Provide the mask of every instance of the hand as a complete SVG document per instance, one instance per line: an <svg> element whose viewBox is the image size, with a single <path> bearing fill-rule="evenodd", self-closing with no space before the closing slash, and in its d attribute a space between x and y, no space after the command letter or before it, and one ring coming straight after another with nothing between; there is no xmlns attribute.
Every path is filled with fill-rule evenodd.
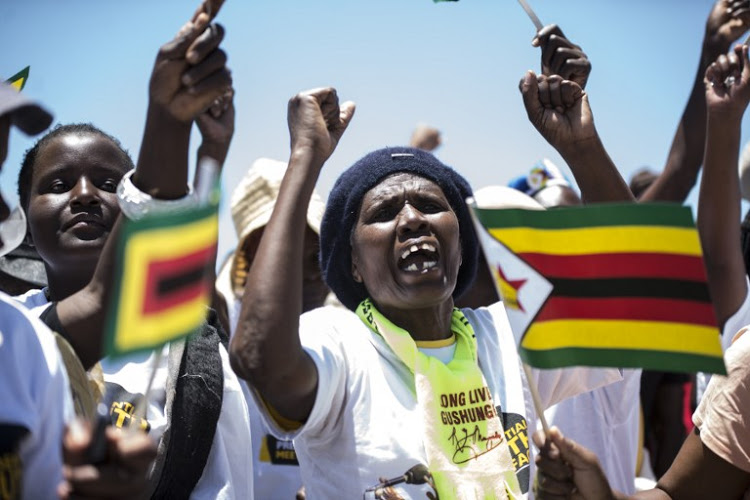
<svg viewBox="0 0 750 500"><path fill-rule="evenodd" d="M419 124L413 132L410 142L410 146L428 151L432 151L441 145L440 131L438 129L425 125Z"/></svg>
<svg viewBox="0 0 750 500"><path fill-rule="evenodd" d="M542 48L541 64L542 74L546 76L559 75L564 79L574 81L584 90L592 68L589 59L579 46L569 41L557 25L552 24L546 26L539 31L532 41L532 46Z"/></svg>
<svg viewBox="0 0 750 500"><path fill-rule="evenodd" d="M193 19L183 26L173 40L161 47L152 72L150 84L150 104L160 107L177 120L183 122L189 122L205 110L231 87L231 75L226 67L227 55L218 48L224 36L224 30L221 25L209 23L222 1L206 0L197 11ZM206 12L211 9L211 16Z"/></svg>
<svg viewBox="0 0 750 500"><path fill-rule="evenodd" d="M532 71L528 71L519 85L529 120L547 141L562 154L575 149L578 144L589 140L598 138L587 96L578 84L555 75L549 77L542 75L537 75Z"/></svg>
<svg viewBox="0 0 750 500"><path fill-rule="evenodd" d="M706 71L704 82L706 86L706 103L709 113L718 113L735 117L741 118L750 100L750 63L748 59L748 45L737 45L733 52L719 57L716 62L712 63ZM734 83L727 86L727 77L734 78Z"/></svg>
<svg viewBox="0 0 750 500"><path fill-rule="evenodd" d="M328 87L311 90L299 93L290 100L288 106L288 123L290 134L292 153L299 152L311 152L317 165L321 165L330 157L351 120L355 110L355 104L349 101L340 106L335 88Z"/></svg>
<svg viewBox="0 0 750 500"><path fill-rule="evenodd" d="M235 109L233 104L234 90L230 88L225 94L216 99L208 109L196 117L196 122L202 137L202 142L198 154L199 158L206 156L213 158L223 165L234 133Z"/></svg>
<svg viewBox="0 0 750 500"><path fill-rule="evenodd" d="M156 446L149 436L141 432L123 431L110 426L106 427L107 457L103 463L97 465L87 464L88 449L92 439L91 426L86 421L78 420L70 425L63 440L64 470L64 482L59 489L60 498L105 498L109 499L124 498L136 498L142 495L148 483L147 474L156 455Z"/></svg>
<svg viewBox="0 0 750 500"><path fill-rule="evenodd" d="M723 54L729 50L731 43L738 39L750 26L750 0L717 0L707 20L704 41L704 48L709 50L712 60L719 54Z"/></svg>
<svg viewBox="0 0 750 500"><path fill-rule="evenodd" d="M538 470L535 482L536 497L540 499L551 498L571 498L575 500L614 500L614 495L595 454L573 441L564 437L557 427L551 427L545 440L544 431L538 431L533 435L533 439L540 452L536 459L536 463Z"/></svg>

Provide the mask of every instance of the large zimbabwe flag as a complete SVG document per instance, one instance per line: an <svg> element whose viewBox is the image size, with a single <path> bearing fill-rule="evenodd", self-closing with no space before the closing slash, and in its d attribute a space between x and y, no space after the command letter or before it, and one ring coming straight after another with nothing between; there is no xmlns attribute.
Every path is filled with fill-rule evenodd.
<svg viewBox="0 0 750 500"><path fill-rule="evenodd" d="M690 208L671 204L613 204L554 209L546 211L511 209L489 210L472 207L486 256L519 343L519 352L524 362L540 368L552 368L576 365L649 368L668 371L725 373L718 331L708 291L699 239Z"/></svg>
<svg viewBox="0 0 750 500"><path fill-rule="evenodd" d="M138 221L124 219L118 243L115 287L108 316L106 334L108 355L119 355L142 350L150 350L195 331L205 319L212 289L211 269L215 261L218 230L217 206L211 205L175 214L150 216Z"/></svg>

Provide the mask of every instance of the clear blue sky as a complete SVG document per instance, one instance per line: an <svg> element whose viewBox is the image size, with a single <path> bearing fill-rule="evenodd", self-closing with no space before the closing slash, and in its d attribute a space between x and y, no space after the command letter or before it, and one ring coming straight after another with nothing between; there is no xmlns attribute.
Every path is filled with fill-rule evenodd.
<svg viewBox="0 0 750 500"><path fill-rule="evenodd" d="M325 168L317 188L325 196L339 173L364 153L379 147L406 143L415 124L423 121L442 129L444 143L437 156L463 173L476 186L505 182L529 168L539 157L549 157L567 171L567 167L528 122L516 85L526 69L539 69L539 50L529 45L535 29L515 0L469 0L435 4L430 0L277 0L271 1L227 0L218 20L228 29L225 44L237 91L237 121L235 138L224 172L225 199L255 158L262 156L287 159L286 100L299 90L324 85L336 86L341 98L357 101L357 113L338 149ZM0 42L3 48L0 75L9 76L30 63L32 72L25 92L48 105L59 123L89 121L119 138L134 156L138 152L145 113L148 78L156 51L191 15L198 2L186 0L1 0L0 5ZM713 4L712 0L530 0L543 23L558 22L570 39L582 46L592 60L593 70L588 89L596 123L610 154L626 178L643 164L661 168L694 78L706 18ZM15 196L15 182L23 151L33 143L17 131L11 137L11 152L0 179L4 193ZM225 203L221 218L220 256L233 246L235 237Z"/></svg>

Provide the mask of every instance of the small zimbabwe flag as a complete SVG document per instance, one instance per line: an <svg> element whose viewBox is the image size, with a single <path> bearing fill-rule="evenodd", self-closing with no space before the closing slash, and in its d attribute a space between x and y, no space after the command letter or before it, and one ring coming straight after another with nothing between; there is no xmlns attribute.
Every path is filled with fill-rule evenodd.
<svg viewBox="0 0 750 500"><path fill-rule="evenodd" d="M671 204L608 204L541 211L513 209L489 210L472 207L485 254L519 343L519 352L524 362L540 368L553 368L576 365L644 368L668 371L725 373L719 334L707 286L699 239L690 208Z"/></svg>
<svg viewBox="0 0 750 500"><path fill-rule="evenodd" d="M17 73L6 80L6 83L14 87L17 91L21 91L24 87L28 79L30 68L30 66L28 66L23 69Z"/></svg>
<svg viewBox="0 0 750 500"><path fill-rule="evenodd" d="M213 286L211 269L215 261L218 230L217 203L174 214L150 216L138 221L124 219L118 244L115 286L105 332L107 354L116 356L138 351L150 350L194 332L205 320Z"/></svg>

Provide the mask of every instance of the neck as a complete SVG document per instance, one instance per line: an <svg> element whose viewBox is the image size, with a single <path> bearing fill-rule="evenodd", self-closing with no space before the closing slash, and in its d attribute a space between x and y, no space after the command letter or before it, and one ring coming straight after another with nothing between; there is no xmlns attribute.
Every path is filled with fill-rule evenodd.
<svg viewBox="0 0 750 500"><path fill-rule="evenodd" d="M435 306L408 310L386 307L376 306L383 315L394 324L407 331L415 341L421 341L442 340L448 338L452 335L451 327L452 313L454 304L451 296L447 300Z"/></svg>
<svg viewBox="0 0 750 500"><path fill-rule="evenodd" d="M45 263L48 280L48 288L50 301L60 301L70 296L83 289L91 280L95 270L87 271L77 267L69 266L61 266L68 269L52 269Z"/></svg>

